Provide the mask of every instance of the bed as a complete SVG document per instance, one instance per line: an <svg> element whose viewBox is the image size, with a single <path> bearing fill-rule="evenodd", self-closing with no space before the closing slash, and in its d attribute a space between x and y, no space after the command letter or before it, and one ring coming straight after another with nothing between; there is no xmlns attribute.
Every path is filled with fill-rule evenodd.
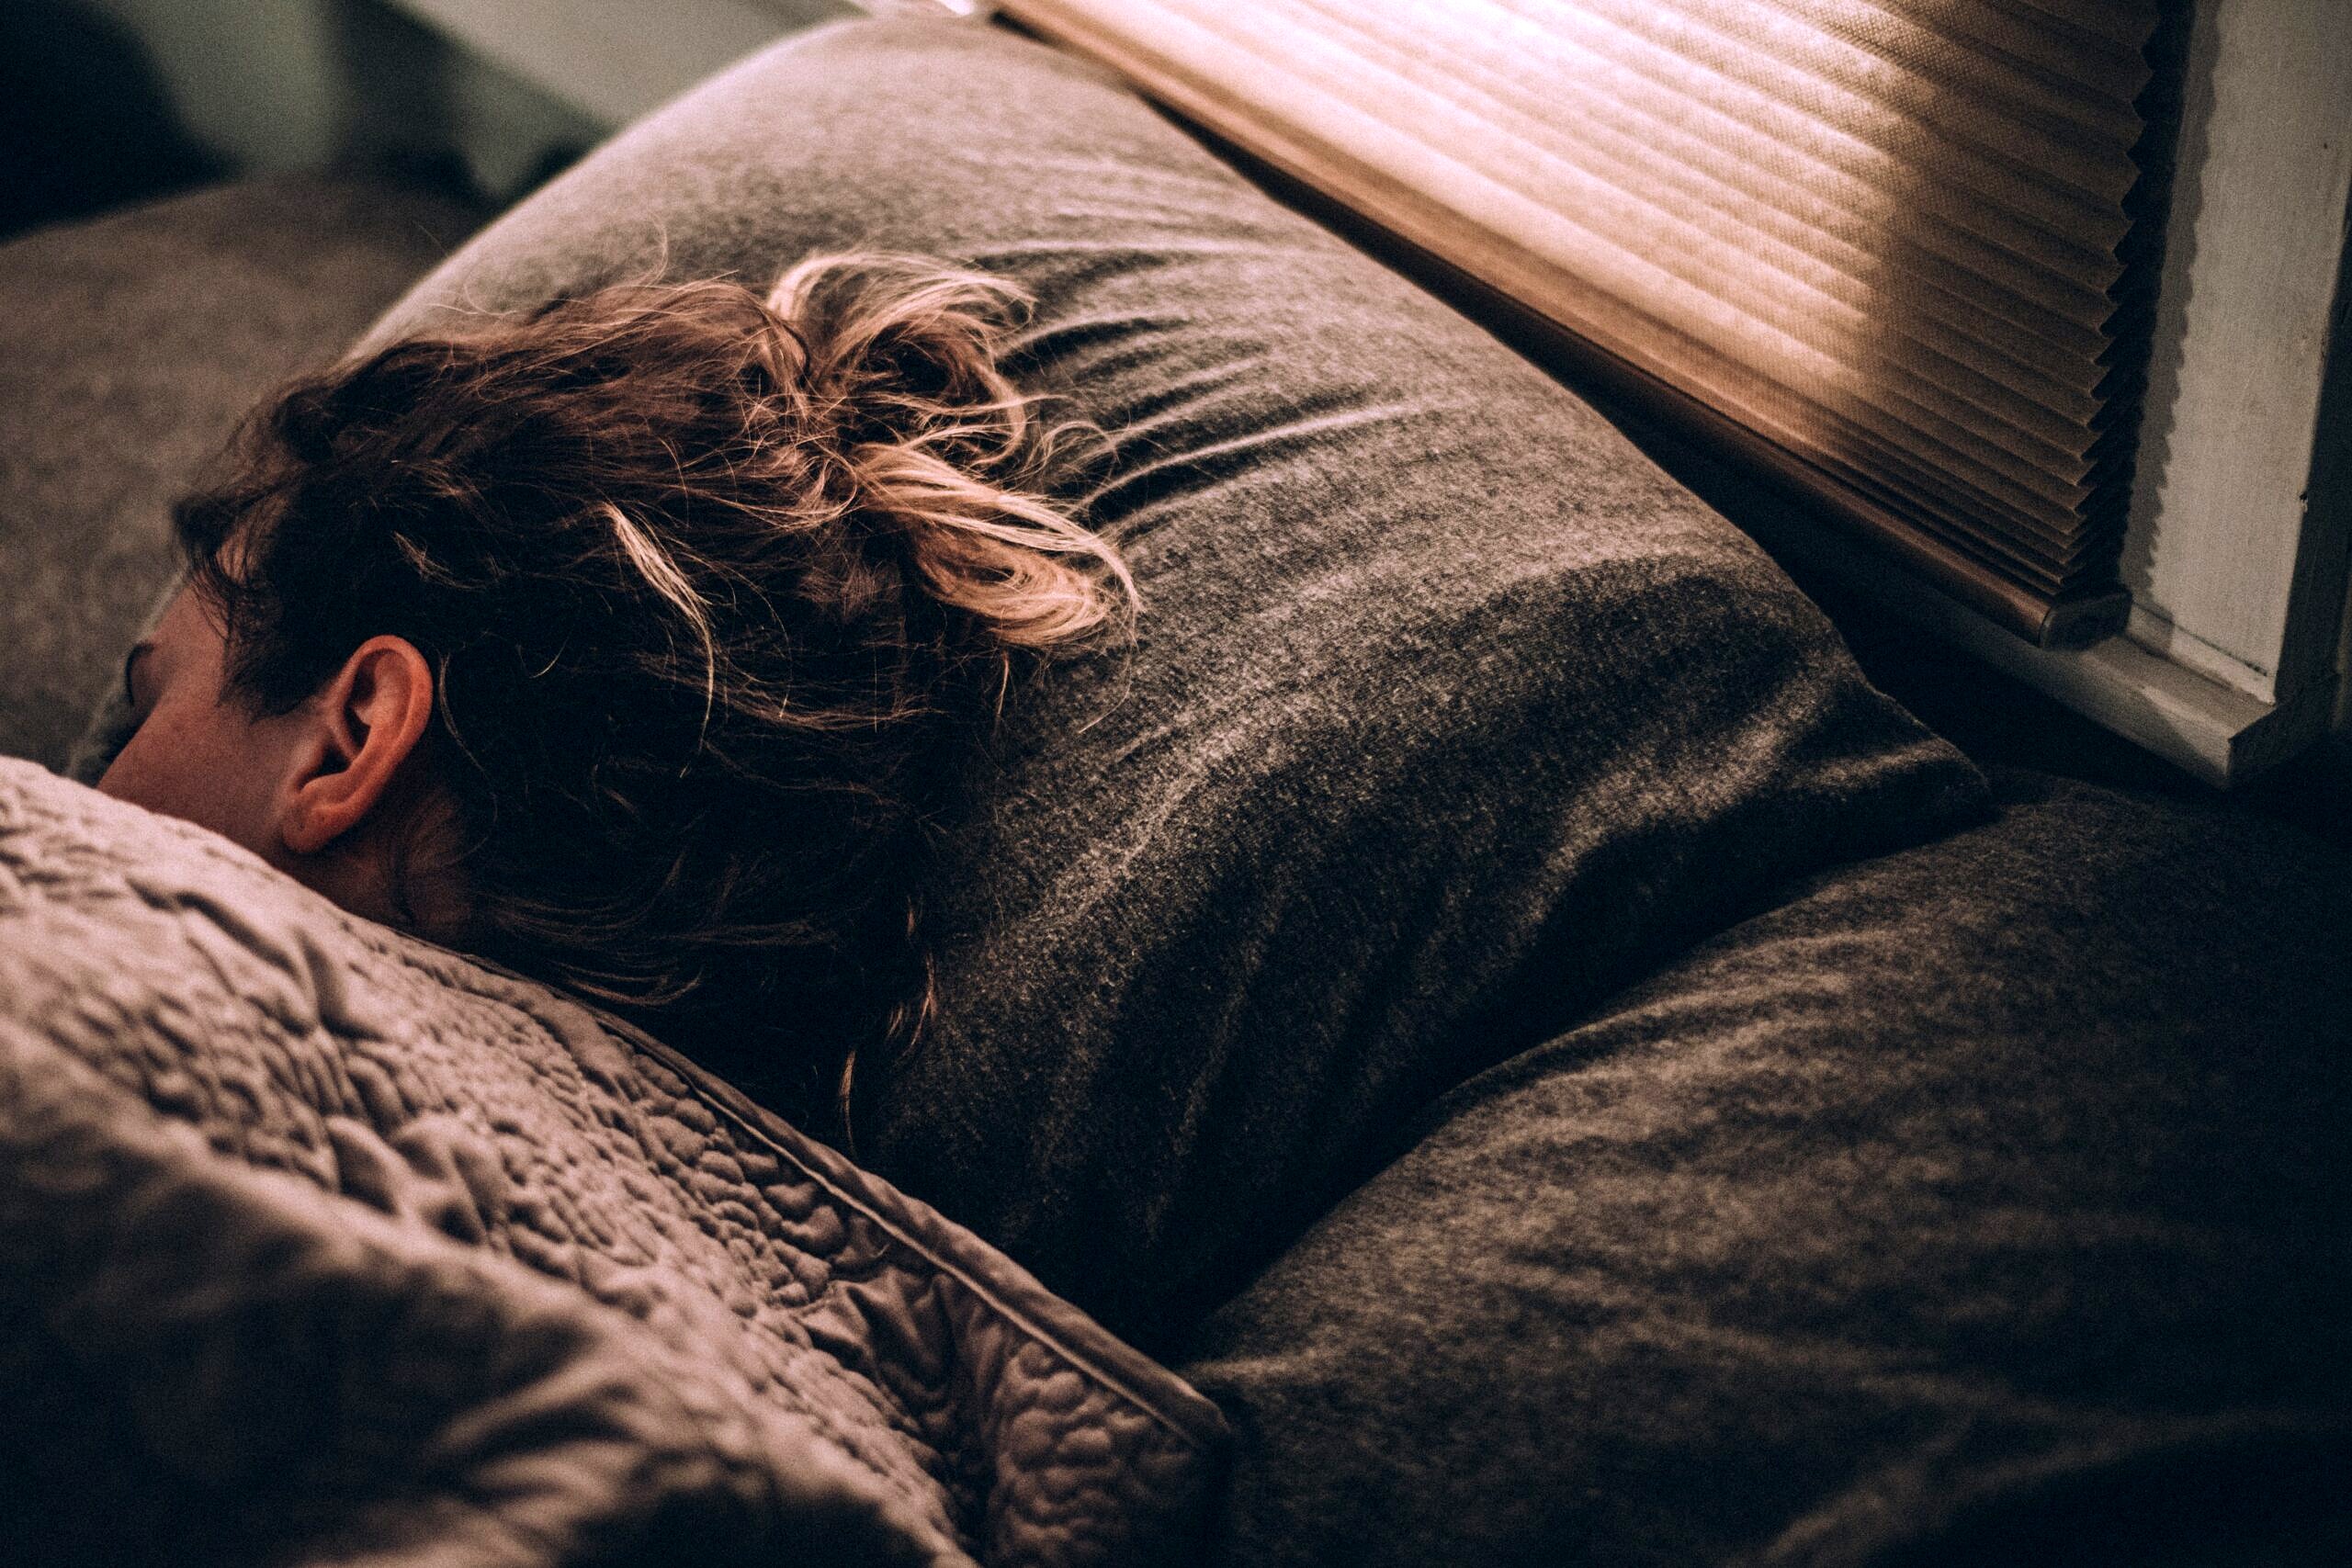
<svg viewBox="0 0 2352 1568"><path fill-rule="evenodd" d="M126 1542L163 1542L212 1498L221 1560L435 1561L419 1519L464 1518L469 1562L662 1561L793 1542L850 1561L1828 1564L2336 1562L2348 1547L2352 861L2291 829L1973 762L1864 679L1832 625L1766 555L1581 400L1419 288L1268 197L1097 68L983 24L899 19L826 26L742 63L627 131L455 250L358 334L362 342L647 270L764 278L804 252L859 245L944 254L1013 277L1036 295L1015 373L1117 438L1066 496L1125 547L1147 605L1138 643L1057 667L1008 708L937 879L943 1015L915 1056L860 1080L850 1150L817 1146L695 1065L551 993L296 899L261 867L22 762L0 770L0 946L19 976L10 1037L71 1057L122 1138L167 1141L223 1192L259 1179L328 1250L338 1226L483 1279L499 1313L587 1314L639 1361L764 1436L635 1466L620 1508L527 1423L513 1441L565 1497L560 1530L510 1529L479 1467L376 1485L337 1460L309 1509L235 1467L190 1466L96 1335L60 1363L51 1210L12 1189L8 1355L41 1411L91 1410L70 1452L116 1454ZM11 751L94 779L120 715L80 720L170 570L156 511L172 443L200 449L290 353L332 353L467 220L413 196L286 183L228 186L0 251L0 288L57 308L9 313L6 485ZM534 1261L534 1223L474 1233L374 1193L453 1179L401 1106L350 1161L329 1134L354 1052L435 1013L462 1017L446 1049L605 1065L601 1095L658 1102L763 1148L898 1237L906 1297L983 1304L809 1336L798 1298L761 1297L819 1349L790 1374L691 1367L702 1322ZM169 1095L219 1029L269 1036L272 1093ZM743 1245L686 1273L726 1302L726 1264L799 1224L731 1202L727 1174L671 1182L662 1202L729 1213ZM201 322L203 276L231 299L250 369L155 350L141 321ZM23 1443L3 1457L54 1502L25 1525L82 1540L91 1488ZM232 1385L275 1361L248 1325L204 1409L215 1433L240 1429ZM252 970L176 1014L191 942ZM247 1100L320 1131L257 1156ZM109 942L107 920L168 906L180 923ZM332 999L381 985L403 998L341 1023ZM1043 1403L1046 1437L988 1412ZM435 1103L463 1122L469 1068ZM856 1417L809 1436L808 1403Z"/></svg>

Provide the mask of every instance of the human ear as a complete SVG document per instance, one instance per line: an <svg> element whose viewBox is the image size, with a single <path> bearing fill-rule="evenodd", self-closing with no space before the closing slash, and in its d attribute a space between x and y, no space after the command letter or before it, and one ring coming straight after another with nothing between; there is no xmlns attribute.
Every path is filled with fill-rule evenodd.
<svg viewBox="0 0 2352 1568"><path fill-rule="evenodd" d="M378 636L360 645L307 707L305 735L288 779L277 831L288 851L314 855L362 824L374 812L426 732L432 715L434 681L430 666L414 646L398 637Z"/></svg>

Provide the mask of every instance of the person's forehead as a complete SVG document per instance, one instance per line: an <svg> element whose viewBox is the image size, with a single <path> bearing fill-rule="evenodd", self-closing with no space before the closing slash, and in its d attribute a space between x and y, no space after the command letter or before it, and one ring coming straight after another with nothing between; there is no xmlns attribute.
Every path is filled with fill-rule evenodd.
<svg viewBox="0 0 2352 1568"><path fill-rule="evenodd" d="M222 631L209 607L192 587L184 585L173 597L150 637L157 643L175 648L220 643Z"/></svg>
<svg viewBox="0 0 2352 1568"><path fill-rule="evenodd" d="M142 682L175 683L183 673L217 671L225 659L224 637L211 611L190 588L184 586L174 596L151 630L127 651L123 667L123 688L135 702Z"/></svg>

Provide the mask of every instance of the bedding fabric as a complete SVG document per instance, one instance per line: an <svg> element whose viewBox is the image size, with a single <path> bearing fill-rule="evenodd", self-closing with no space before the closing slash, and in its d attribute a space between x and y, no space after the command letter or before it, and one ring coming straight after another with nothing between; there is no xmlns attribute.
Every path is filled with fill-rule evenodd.
<svg viewBox="0 0 2352 1568"><path fill-rule="evenodd" d="M1193 1561L1218 1483L1223 1431L1214 1408L973 1237L775 1121L662 1048L548 991L345 915L220 838L113 801L20 761L0 761L0 1539L24 1562L472 1565L771 1562L1116 1564Z"/></svg>
<svg viewBox="0 0 2352 1568"><path fill-rule="evenodd" d="M1148 1349L1234 1289L1363 1173L1370 1142L1435 1093L1552 1031L1685 943L1753 910L1786 878L1943 832L1983 813L1980 775L1863 680L1828 624L1750 542L1664 475L1583 402L1424 292L1264 196L1097 70L995 27L879 19L819 28L734 69L618 137L465 246L386 318L370 342L648 270L766 280L806 252L865 246L942 254L1025 284L1039 306L1014 344L1016 378L1118 438L1115 456L1070 472L1062 492L1127 548L1147 604L1138 644L1059 666L1013 701L931 887L944 1007L932 1039L895 1072L862 1061L854 1154L996 1242ZM755 1062L718 1066L755 1088Z"/></svg>
<svg viewBox="0 0 2352 1568"><path fill-rule="evenodd" d="M992 28L879 21L824 29L755 59L625 135L469 245L379 325L373 340L650 269L765 278L807 251L869 244L976 262L1037 292L1013 369L1120 440L1063 491L1127 547L1148 602L1140 644L1058 668L1010 707L934 884L945 1013L920 1055L864 1081L856 1153L1148 1345L1226 1405L1238 1446L1222 1562L2269 1563L2341 1560L2346 1431L2347 866L2295 835L2020 777L2001 791L1864 683L1829 627L1765 558L1573 398L1419 291L1264 197L1097 72ZM759 1112L668 1052L534 987L345 918L220 842L0 766L0 1235L29 1255L0 1300L16 1527L141 1551L201 1520L224 1560L551 1562L580 1541L647 1561L725 1561L721 1550L888 1561L1116 1560L1188 1550L1220 1441L1211 1412L956 1226Z"/></svg>
<svg viewBox="0 0 2352 1568"><path fill-rule="evenodd" d="M1236 1487L1219 1564L1736 1564L2320 1568L2352 1552L2352 859L2290 829L2022 774L2003 777L1996 822L1815 880L1783 906L1700 946L1570 1030L1461 1086L1396 1136L1399 1156L1203 1327L1177 1364L1236 1427Z"/></svg>

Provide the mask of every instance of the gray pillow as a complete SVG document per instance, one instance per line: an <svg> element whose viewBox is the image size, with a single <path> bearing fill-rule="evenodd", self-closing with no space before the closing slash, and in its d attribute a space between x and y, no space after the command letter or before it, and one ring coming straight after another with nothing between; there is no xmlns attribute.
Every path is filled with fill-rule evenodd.
<svg viewBox="0 0 2352 1568"><path fill-rule="evenodd" d="M1862 680L1830 626L1756 547L1651 464L1584 403L1422 290L1261 193L1102 73L996 27L898 19L820 28L745 62L622 135L482 233L395 308L370 341L430 327L450 308L513 308L648 268L765 281L807 251L865 245L935 254L1016 278L1041 301L1017 343L1016 375L1120 437L1115 459L1072 473L1066 493L1127 548L1147 604L1139 644L1063 663L1012 703L934 886L944 1008L932 1038L892 1071L866 1062L852 1125L856 1156L1008 1248L1053 1285L1148 1346L1229 1292L1382 1156L1383 1135L1431 1095L1564 1023L1676 949L1753 908L1790 876L1941 833L1984 810L1975 770Z"/></svg>

